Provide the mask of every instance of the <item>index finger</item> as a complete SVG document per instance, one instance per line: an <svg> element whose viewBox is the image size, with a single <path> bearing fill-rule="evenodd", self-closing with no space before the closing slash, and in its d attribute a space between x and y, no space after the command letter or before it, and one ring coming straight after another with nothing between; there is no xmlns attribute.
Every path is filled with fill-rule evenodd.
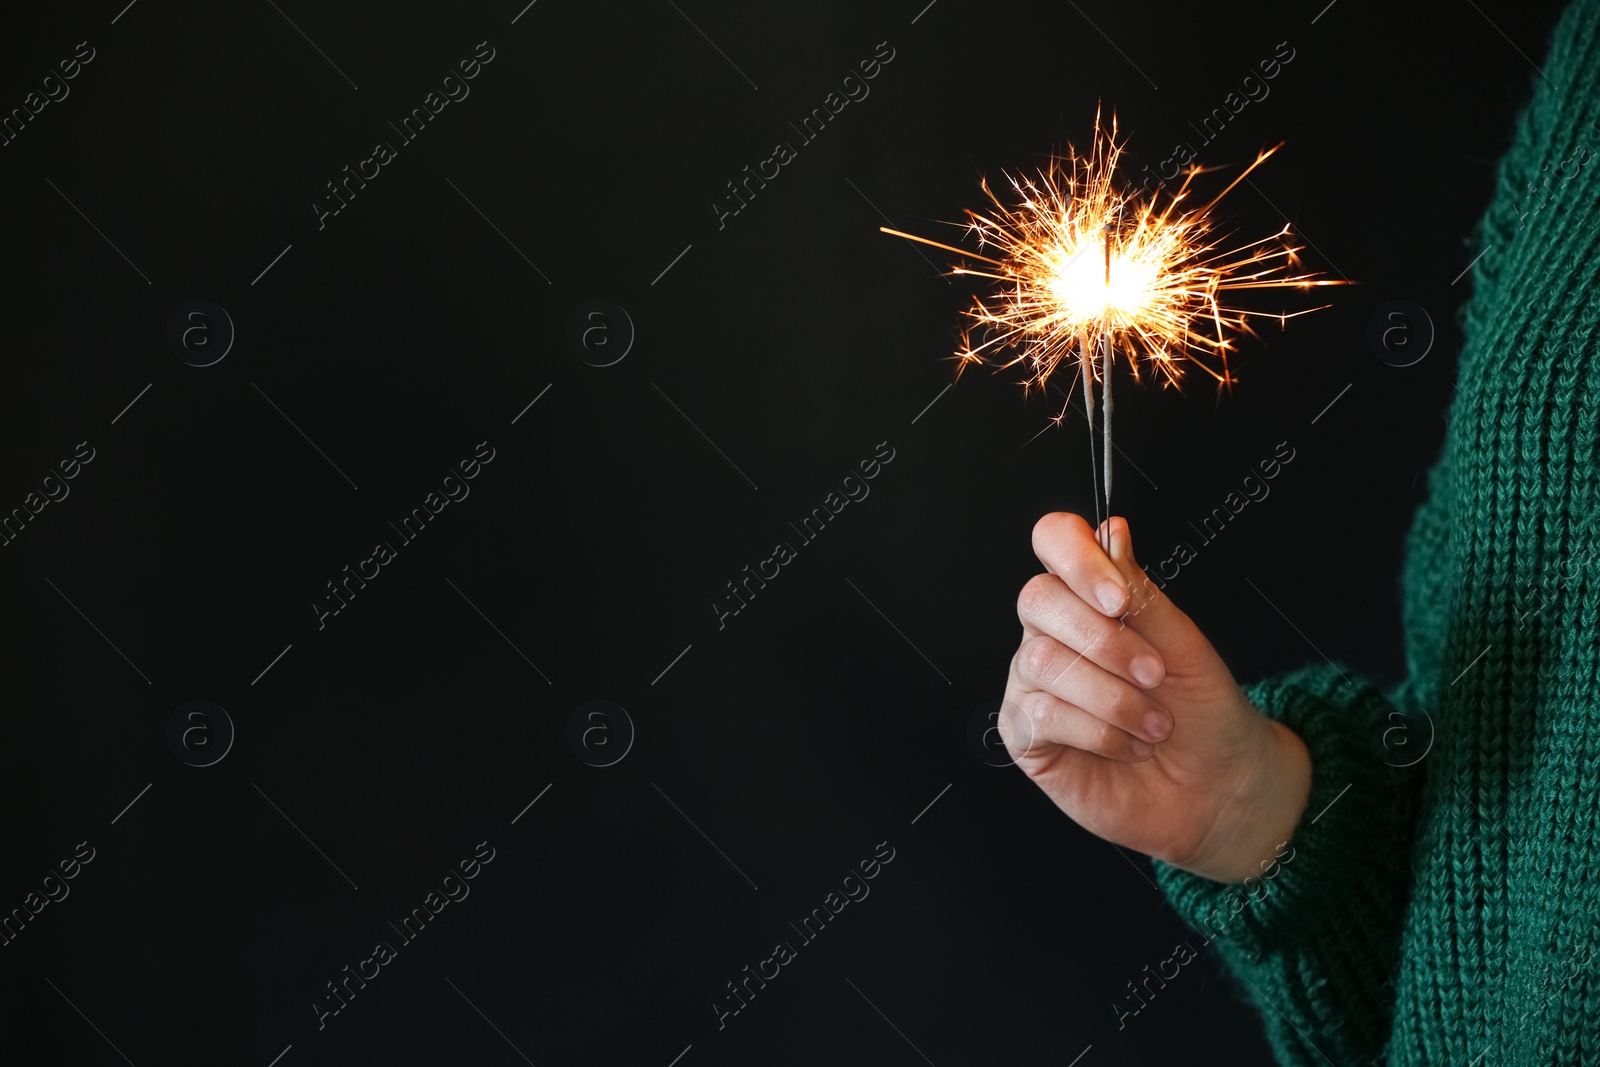
<svg viewBox="0 0 1600 1067"><path fill-rule="evenodd" d="M1074 513L1054 512L1043 516L1032 530L1032 545L1036 555L1046 568L1061 577L1077 596L1106 615L1114 618L1123 614L1129 608L1130 598L1127 579L1096 541L1094 531L1082 517Z"/></svg>

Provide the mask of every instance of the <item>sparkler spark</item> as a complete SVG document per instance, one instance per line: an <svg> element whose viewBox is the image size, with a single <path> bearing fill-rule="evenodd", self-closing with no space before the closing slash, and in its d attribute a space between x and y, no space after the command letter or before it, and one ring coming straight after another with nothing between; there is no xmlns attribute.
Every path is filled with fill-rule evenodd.
<svg viewBox="0 0 1600 1067"><path fill-rule="evenodd" d="M1253 290L1347 284L1303 271L1287 225L1271 236L1229 247L1216 232L1214 205L1283 145L1264 151L1208 203L1190 207L1194 178L1215 169L1189 165L1175 191L1146 197L1121 189L1114 178L1124 144L1118 141L1115 116L1107 133L1097 113L1091 150L1083 156L1071 147L1034 174L1003 174L1015 198L1010 204L995 195L986 179L979 184L993 207L984 214L967 210L966 232L977 237L978 253L882 226L881 231L948 251L984 266L955 266L950 273L1001 282L990 295L975 296L962 335L957 374L973 363L1002 369L1024 362L1029 370L1023 389L1042 388L1064 360L1078 367L1091 428L1095 382L1102 386L1105 496L1109 514L1111 370L1115 354L1121 351L1136 382L1143 367L1161 375L1164 385L1179 387L1187 367L1199 368L1224 389L1235 383L1227 363L1241 333L1254 336L1251 318L1285 319L1319 309L1270 313L1234 305L1232 294Z"/></svg>

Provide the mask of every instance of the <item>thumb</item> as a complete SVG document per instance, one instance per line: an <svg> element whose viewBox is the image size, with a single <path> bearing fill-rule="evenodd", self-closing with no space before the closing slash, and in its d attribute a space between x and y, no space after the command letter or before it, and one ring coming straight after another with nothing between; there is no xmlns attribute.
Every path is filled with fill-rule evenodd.
<svg viewBox="0 0 1600 1067"><path fill-rule="evenodd" d="M1130 585L1130 601L1128 610L1123 617L1124 623L1149 642L1164 655L1169 648L1175 650L1193 641L1199 634L1198 628L1170 599L1139 565L1133 551L1130 529L1125 517L1113 516L1104 521L1096 532L1097 538L1104 542L1109 532L1109 557Z"/></svg>

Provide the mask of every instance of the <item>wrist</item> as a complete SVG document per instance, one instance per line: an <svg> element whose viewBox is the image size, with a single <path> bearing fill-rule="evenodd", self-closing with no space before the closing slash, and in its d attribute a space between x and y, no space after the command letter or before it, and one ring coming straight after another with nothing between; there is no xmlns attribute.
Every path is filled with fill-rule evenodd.
<svg viewBox="0 0 1600 1067"><path fill-rule="evenodd" d="M1272 740L1280 755L1268 765L1272 768L1262 809L1266 837L1264 847L1268 856L1279 845L1292 839L1305 814L1310 797L1312 768L1308 749L1301 737L1291 728L1276 720L1268 719Z"/></svg>
<svg viewBox="0 0 1600 1067"><path fill-rule="evenodd" d="M1295 731L1278 721L1261 716L1258 752L1250 764L1258 770L1257 780L1238 795L1218 820L1229 829L1221 846L1203 864L1187 869L1218 882L1239 883L1260 873L1274 858L1279 847L1292 839L1307 809L1311 784L1311 762L1307 747Z"/></svg>

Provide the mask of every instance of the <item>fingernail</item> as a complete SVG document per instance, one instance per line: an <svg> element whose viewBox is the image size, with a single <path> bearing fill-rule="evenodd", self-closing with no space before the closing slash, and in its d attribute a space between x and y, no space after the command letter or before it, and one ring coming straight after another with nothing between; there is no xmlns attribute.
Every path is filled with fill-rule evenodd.
<svg viewBox="0 0 1600 1067"><path fill-rule="evenodd" d="M1135 738L1131 743L1131 749L1134 755L1140 759L1145 759L1152 755L1154 751L1154 746L1147 742Z"/></svg>
<svg viewBox="0 0 1600 1067"><path fill-rule="evenodd" d="M1171 726L1170 717L1163 712L1151 711L1144 718L1144 729L1146 734L1153 739L1158 740L1165 739L1171 733Z"/></svg>
<svg viewBox="0 0 1600 1067"><path fill-rule="evenodd" d="M1126 591L1122 586L1106 579L1097 586L1096 594L1104 611L1109 614L1119 614L1126 600Z"/></svg>
<svg viewBox="0 0 1600 1067"><path fill-rule="evenodd" d="M1145 687L1153 687L1160 684L1164 678L1164 668L1159 660L1153 656L1146 654L1142 654L1135 657L1130 664L1130 670L1136 680Z"/></svg>

